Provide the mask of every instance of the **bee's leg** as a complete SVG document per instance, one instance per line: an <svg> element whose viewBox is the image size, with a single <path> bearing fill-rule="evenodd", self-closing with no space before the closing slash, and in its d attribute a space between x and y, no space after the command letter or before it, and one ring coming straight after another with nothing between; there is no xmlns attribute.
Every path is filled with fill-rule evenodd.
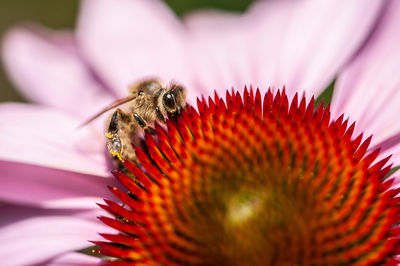
<svg viewBox="0 0 400 266"><path fill-rule="evenodd" d="M146 132L152 135L154 135L156 134L156 130L152 127L148 126L146 121L138 114L136 113L134 113L133 116L137 122L140 127Z"/></svg>
<svg viewBox="0 0 400 266"><path fill-rule="evenodd" d="M165 124L166 122L165 118L161 111L159 107L157 105L156 110L157 119L161 122Z"/></svg>
<svg viewBox="0 0 400 266"><path fill-rule="evenodd" d="M133 147L132 146L132 141L131 137L132 131L136 133L135 125L132 125L132 119L130 115L125 113L121 109L116 109L112 115L107 130L106 135L108 139L107 142L107 147L114 160L114 164L118 171L131 179L139 185L144 186L136 178L132 172L124 165L124 161L127 160L137 165L140 163L137 158Z"/></svg>
<svg viewBox="0 0 400 266"><path fill-rule="evenodd" d="M106 133L106 137L108 138L107 143L107 147L109 151L112 155L114 157L116 157L121 161L125 160L124 159L122 155L123 151L123 146L121 142L120 136L118 134L121 122L125 123L129 123L130 121L130 117L121 110L120 109L116 109L112 115Z"/></svg>

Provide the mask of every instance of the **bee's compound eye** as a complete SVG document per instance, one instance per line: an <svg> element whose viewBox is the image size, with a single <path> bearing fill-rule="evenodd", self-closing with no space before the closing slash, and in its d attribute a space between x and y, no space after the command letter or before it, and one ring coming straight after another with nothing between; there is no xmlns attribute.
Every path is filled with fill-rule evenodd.
<svg viewBox="0 0 400 266"><path fill-rule="evenodd" d="M164 94L163 99L165 106L170 109L174 109L176 105L175 99L173 95L174 94L172 94L168 92Z"/></svg>

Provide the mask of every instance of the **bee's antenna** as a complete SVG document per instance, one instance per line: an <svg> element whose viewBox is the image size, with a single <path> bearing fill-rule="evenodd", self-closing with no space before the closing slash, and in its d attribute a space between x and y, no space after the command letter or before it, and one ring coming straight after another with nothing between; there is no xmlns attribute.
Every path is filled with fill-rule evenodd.
<svg viewBox="0 0 400 266"><path fill-rule="evenodd" d="M137 96L138 95L134 94L121 99L117 100L108 106L106 107L98 113L93 116L78 126L77 129L79 129L85 126L93 121L99 117L106 112L121 105L130 101L134 100Z"/></svg>

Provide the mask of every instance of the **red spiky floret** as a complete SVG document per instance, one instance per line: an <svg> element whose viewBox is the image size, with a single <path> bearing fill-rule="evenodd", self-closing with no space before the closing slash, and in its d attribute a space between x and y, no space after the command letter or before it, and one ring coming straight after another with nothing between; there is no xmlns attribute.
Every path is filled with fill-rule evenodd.
<svg viewBox="0 0 400 266"><path fill-rule="evenodd" d="M375 162L379 151L366 152L371 138L362 142L362 135L353 138L354 125L342 120L343 116L331 122L329 108L315 107L314 98L307 105L304 96L300 100L297 94L289 101L285 91L278 91L275 95L269 90L262 100L260 90L245 89L243 97L237 92L227 92L225 101L215 94L214 99L197 100L198 112L190 106L175 120L167 121L167 131L156 124L157 138L146 135L147 152L136 150L142 167L126 162L126 166L140 182L135 181L116 171L114 176L128 189L127 193L111 187L112 192L124 205L120 205L108 200L99 205L116 218L101 217L101 221L121 232L115 235L105 234L101 235L110 242L96 241L100 253L117 259L108 262L117 265L348 265L396 264L396 257L399 253L399 230L397 225L399 218L398 189L390 189L392 183L384 179L391 167L384 167L388 159Z"/></svg>

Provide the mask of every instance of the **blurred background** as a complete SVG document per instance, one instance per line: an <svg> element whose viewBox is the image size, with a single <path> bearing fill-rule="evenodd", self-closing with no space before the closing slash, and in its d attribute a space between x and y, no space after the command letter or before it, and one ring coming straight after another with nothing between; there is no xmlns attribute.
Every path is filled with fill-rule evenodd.
<svg viewBox="0 0 400 266"><path fill-rule="evenodd" d="M0 0L0 36L3 36L4 32L11 26L20 23L32 21L53 29L73 29L78 11L79 4L78 0ZM239 12L243 12L254 0L164 0L175 11L178 16L181 16L187 12L198 9L204 9L215 8L219 9ZM11 101L24 101L23 97L19 95L7 78L4 72L2 65L0 65L0 102Z"/></svg>

